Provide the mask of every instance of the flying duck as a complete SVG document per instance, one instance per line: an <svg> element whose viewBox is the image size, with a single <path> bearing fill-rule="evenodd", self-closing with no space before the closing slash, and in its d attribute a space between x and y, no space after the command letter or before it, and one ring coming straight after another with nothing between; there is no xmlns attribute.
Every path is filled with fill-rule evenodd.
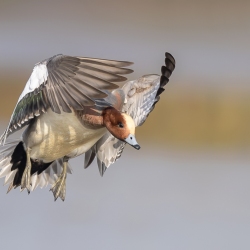
<svg viewBox="0 0 250 250"><path fill-rule="evenodd" d="M171 54L165 52L165 65L161 69L162 76L153 74L143 76L136 80L126 82L121 88L119 84L127 80L123 75L129 74L134 71L126 67L131 66L132 62L82 57L77 57L61 55L57 55L36 64L30 77L18 100L6 130L0 138L1 149L0 154L0 177L5 177L5 184L9 184L8 192L13 188L20 186L21 190L27 189L28 193L39 186L44 187L50 184L55 200L59 197L64 201L66 192L66 181L67 173L71 173L68 160L85 153L84 169L88 167L96 157L99 170L102 177L107 168L120 157L126 144L129 144L136 149L141 149L135 138L135 127L142 125L158 101L175 67L175 60ZM25 127L21 139L8 142L7 137L13 133Z"/></svg>

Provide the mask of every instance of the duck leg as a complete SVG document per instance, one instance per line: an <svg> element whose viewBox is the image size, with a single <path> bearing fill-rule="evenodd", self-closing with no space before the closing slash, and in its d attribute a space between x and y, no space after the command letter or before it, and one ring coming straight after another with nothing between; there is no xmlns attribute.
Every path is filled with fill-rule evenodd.
<svg viewBox="0 0 250 250"><path fill-rule="evenodd" d="M68 158L64 157L63 160L63 169L60 175L50 190L51 191L52 191L54 196L55 202L59 196L63 201L65 200L66 190L66 182L67 172Z"/></svg>
<svg viewBox="0 0 250 250"><path fill-rule="evenodd" d="M26 152L26 166L23 173L21 181L21 189L25 189L26 188L28 192L29 193L30 193L31 183L31 166L32 168L30 157L30 153L31 149L27 147Z"/></svg>

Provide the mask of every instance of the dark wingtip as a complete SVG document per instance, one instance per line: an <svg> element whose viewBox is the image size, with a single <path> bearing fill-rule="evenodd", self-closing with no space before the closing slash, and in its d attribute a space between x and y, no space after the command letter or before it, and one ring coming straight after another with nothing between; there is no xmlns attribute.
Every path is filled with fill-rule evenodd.
<svg viewBox="0 0 250 250"><path fill-rule="evenodd" d="M161 87L162 87L168 83L169 79L169 78L174 70L175 68L175 61L174 57L170 54L171 53L165 52L165 64L166 65L162 66L161 71L162 74L161 79Z"/></svg>
<svg viewBox="0 0 250 250"><path fill-rule="evenodd" d="M165 66L162 66L161 70L162 76L166 76L164 77L169 78L171 75L173 71L174 70L172 70L169 68Z"/></svg>
<svg viewBox="0 0 250 250"><path fill-rule="evenodd" d="M166 59L165 57L165 66L162 66L161 71L162 75L166 77L167 78L169 78L174 70L175 68L175 60L174 58L170 53L166 52L165 55Z"/></svg>
<svg viewBox="0 0 250 250"><path fill-rule="evenodd" d="M134 64L134 62L124 61L122 61L122 66L120 67L126 67L130 66Z"/></svg>
<svg viewBox="0 0 250 250"><path fill-rule="evenodd" d="M174 58L170 53L166 52L165 53L165 57L169 59L170 61L171 59L171 61L175 66L175 59Z"/></svg>
<svg viewBox="0 0 250 250"><path fill-rule="evenodd" d="M169 82L169 79L166 77L162 75L160 81L160 86L163 87Z"/></svg>
<svg viewBox="0 0 250 250"><path fill-rule="evenodd" d="M134 70L130 69L126 69L126 73L123 73L123 75L126 74L130 74L134 72Z"/></svg>
<svg viewBox="0 0 250 250"><path fill-rule="evenodd" d="M160 80L160 86L158 90L156 95L154 104L152 106L152 111L154 108L155 104L159 101L160 97L160 94L166 89L162 88L169 82L169 79L171 75L175 68L175 60L173 56L170 53L166 52L165 53L165 65L161 67L161 75L162 73Z"/></svg>
<svg viewBox="0 0 250 250"><path fill-rule="evenodd" d="M160 87L157 92L157 96L159 96L163 91L164 93L165 89L161 87Z"/></svg>
<svg viewBox="0 0 250 250"><path fill-rule="evenodd" d="M104 174L107 169L107 168L103 162L100 167L99 165L98 168L99 166L99 171L102 178Z"/></svg>

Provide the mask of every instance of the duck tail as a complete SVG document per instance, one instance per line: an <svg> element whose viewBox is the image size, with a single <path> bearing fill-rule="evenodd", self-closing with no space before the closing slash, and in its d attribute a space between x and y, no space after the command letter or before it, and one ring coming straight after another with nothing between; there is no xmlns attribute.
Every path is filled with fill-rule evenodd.
<svg viewBox="0 0 250 250"><path fill-rule="evenodd" d="M26 152L22 141L18 140L14 140L16 141L12 141L5 144L0 149L0 178L5 177L4 185L10 184L7 193L14 187L15 188L20 185L21 180L26 164L27 159L26 154Z"/></svg>
<svg viewBox="0 0 250 250"><path fill-rule="evenodd" d="M27 160L27 156L23 141L17 140L5 143L4 146L0 146L0 178L5 177L4 185L9 185L7 193L21 185L21 180L26 166ZM31 181L32 185L31 190L32 191L39 186L42 188L48 185L53 185L56 180L61 173L62 169L63 162L61 158L53 162L45 163L31 160ZM67 173L71 174L72 172L70 166L68 165Z"/></svg>

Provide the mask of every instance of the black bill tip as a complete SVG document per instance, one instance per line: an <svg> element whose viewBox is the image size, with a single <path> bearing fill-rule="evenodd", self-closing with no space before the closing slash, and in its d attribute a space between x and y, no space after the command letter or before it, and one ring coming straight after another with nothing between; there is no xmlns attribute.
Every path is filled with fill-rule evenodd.
<svg viewBox="0 0 250 250"><path fill-rule="evenodd" d="M139 144L135 144L137 145L133 145L134 148L138 150L141 148Z"/></svg>

